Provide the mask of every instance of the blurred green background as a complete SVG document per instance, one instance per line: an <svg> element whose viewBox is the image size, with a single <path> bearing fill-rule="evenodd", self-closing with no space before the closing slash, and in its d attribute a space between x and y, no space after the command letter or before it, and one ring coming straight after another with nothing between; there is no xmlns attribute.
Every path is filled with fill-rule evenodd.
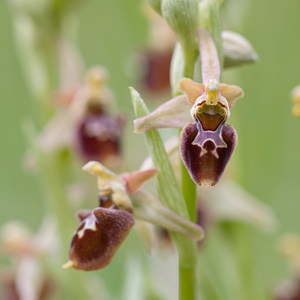
<svg viewBox="0 0 300 300"><path fill-rule="evenodd" d="M232 172L239 183L248 191L272 207L278 219L277 233L268 235L255 230L244 229L251 236L247 244L254 253L254 263L259 270L260 278L270 289L286 272L286 265L277 252L277 241L281 234L289 232L299 233L300 229L300 178L299 174L300 168L300 119L291 115L291 107L290 90L300 82L300 1L296 0L282 1L262 0L227 0L222 9L223 25L224 29L238 32L249 39L259 55L259 61L254 65L242 67L238 69L225 71L223 75L223 82L236 84L244 88L245 96L232 110L232 116L229 122L235 126L239 137L238 147L231 162ZM24 171L22 164L22 158L26 150L25 140L22 131L22 122L31 116L32 108L31 94L26 82L26 74L22 71L14 40L12 17L8 1L2 0L0 4L0 97L1 101L0 116L0 197L1 201L0 216L0 223L10 219L22 219L35 228L39 225L43 215L43 199L35 178ZM128 75L128 65L132 52L142 48L147 39L147 23L141 12L141 0L118 1L90 0L80 6L80 22L78 38L78 44L87 66L101 64L109 69L111 76L110 84L115 93L119 108L131 113L131 105L127 86L134 84ZM138 152L137 144L143 144L142 137L135 137L131 140L136 143L133 151ZM129 158L132 149L127 142L126 154ZM140 153L138 157L142 159L146 153Z"/></svg>

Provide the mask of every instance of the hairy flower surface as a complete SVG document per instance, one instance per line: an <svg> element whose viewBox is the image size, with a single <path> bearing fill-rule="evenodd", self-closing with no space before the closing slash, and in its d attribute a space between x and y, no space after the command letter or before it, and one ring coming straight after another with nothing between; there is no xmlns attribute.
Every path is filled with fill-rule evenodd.
<svg viewBox="0 0 300 300"><path fill-rule="evenodd" d="M79 212L79 216L80 218L84 217L72 240L69 253L69 262L65 267L73 267L73 268L87 271L100 269L105 267L108 265L121 244L126 238L134 224L134 217L128 212L116 209L111 209L99 207L95 209L86 216L83 212Z"/></svg>
<svg viewBox="0 0 300 300"><path fill-rule="evenodd" d="M198 83L186 78L181 79L177 88L184 94L176 97L163 104L147 116L135 120L135 132L140 133L157 128L183 128L181 136L181 153L183 161L193 180L199 185L214 185L218 181L226 166L235 148L237 139L236 132L232 126L225 124L230 115L230 108L235 104L236 100L242 97L243 93L242 89L236 86L219 83L220 75L220 68L217 51L212 38L209 32L200 28L198 31L199 43L199 48L202 66L202 77L203 83Z"/></svg>

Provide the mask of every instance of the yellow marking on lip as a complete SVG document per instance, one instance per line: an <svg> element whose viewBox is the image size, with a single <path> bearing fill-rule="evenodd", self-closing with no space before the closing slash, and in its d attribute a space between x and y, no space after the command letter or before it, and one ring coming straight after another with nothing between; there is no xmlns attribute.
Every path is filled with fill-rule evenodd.
<svg viewBox="0 0 300 300"><path fill-rule="evenodd" d="M218 93L220 91L207 91L207 100L206 102L211 105L217 105L218 103L217 99Z"/></svg>

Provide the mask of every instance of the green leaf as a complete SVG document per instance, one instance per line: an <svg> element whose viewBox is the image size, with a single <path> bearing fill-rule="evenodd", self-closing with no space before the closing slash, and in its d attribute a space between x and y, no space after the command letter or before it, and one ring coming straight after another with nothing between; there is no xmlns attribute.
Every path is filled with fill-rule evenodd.
<svg viewBox="0 0 300 300"><path fill-rule="evenodd" d="M184 218L189 219L188 213L182 193L177 182L171 165L167 154L161 137L158 130L150 130L145 133L148 149L154 163L154 166L160 170L157 177L157 190L160 197L161 202L167 206L179 215L183 216ZM137 118L143 117L149 113L149 111L146 105L143 100L135 89L131 87L130 89L134 108L135 114Z"/></svg>
<svg viewBox="0 0 300 300"><path fill-rule="evenodd" d="M145 133L148 149L156 168L160 169L157 178L157 189L161 202L167 206L176 213L184 218L189 219L189 215L187 209L182 193L178 185L160 135L158 130L151 130ZM193 300L196 299L196 246L194 242L186 236L179 233L170 232L177 250L179 259L179 299L189 299ZM135 113L137 118L142 117L149 113L149 110L137 91L133 88L130 88Z"/></svg>

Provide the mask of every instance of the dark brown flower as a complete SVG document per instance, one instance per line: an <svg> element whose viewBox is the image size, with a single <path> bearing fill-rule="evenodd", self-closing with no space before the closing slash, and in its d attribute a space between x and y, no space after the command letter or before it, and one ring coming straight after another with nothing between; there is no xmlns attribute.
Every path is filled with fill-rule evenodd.
<svg viewBox="0 0 300 300"><path fill-rule="evenodd" d="M134 223L134 219L131 213L117 209L100 207L93 210L92 212L84 211L79 212L79 218L82 219L81 223L76 232L72 240L69 252L69 262L63 266L66 268L71 267L76 269L88 271L102 269L108 265L118 249L129 233Z"/></svg>
<svg viewBox="0 0 300 300"><path fill-rule="evenodd" d="M142 80L142 84L145 89L149 92L155 93L164 91L170 89L170 78L169 73L172 56L173 48L164 52L149 51L144 54L142 58L141 63L143 69Z"/></svg>
<svg viewBox="0 0 300 300"><path fill-rule="evenodd" d="M105 165L113 166L118 164L120 162L121 148L121 140L122 128L124 124L124 118L119 115L115 117L111 116L111 115L96 111L87 113L79 123L76 136L78 148L85 161L95 160L101 162Z"/></svg>

